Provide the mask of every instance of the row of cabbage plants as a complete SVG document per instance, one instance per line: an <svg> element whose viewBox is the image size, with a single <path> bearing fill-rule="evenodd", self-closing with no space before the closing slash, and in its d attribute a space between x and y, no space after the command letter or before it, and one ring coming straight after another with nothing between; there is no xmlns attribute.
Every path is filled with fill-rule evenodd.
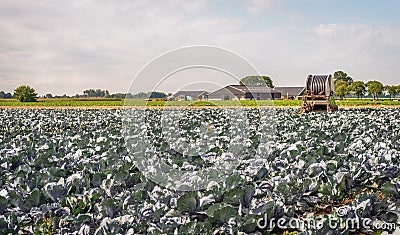
<svg viewBox="0 0 400 235"><path fill-rule="evenodd" d="M220 233L231 234L266 234L293 231L304 234L335 234L339 232L373 234L383 229L392 232L399 223L400 191L400 109L350 109L332 113L315 113L298 115L296 109L275 109L272 116L269 109L246 109L247 125L247 135L243 139L246 149L229 175L221 181L195 191L181 190L149 179L148 175L137 167L138 162L132 152L126 149L125 137L137 131L125 129L123 111L108 109L96 110L40 109L0 109L0 233L38 233L47 232L57 234L212 234ZM231 141L240 134L232 129L236 120L215 109L182 109L178 119L173 112L160 114L160 110L131 109L129 114L138 120L145 114L147 118L143 119L147 137L153 141L154 150L171 168L197 169L212 166L222 161ZM205 139L211 142L204 153L182 153L174 143L181 140L170 132L178 133L182 138ZM373 223L359 227L340 226L333 228L327 218L361 220L367 219ZM304 222L312 219L323 222L317 226L290 226L291 219ZM156 118L160 116L166 117L167 123L175 120L179 123L171 127ZM273 221L283 221L279 227ZM210 132L208 136L201 136L203 132ZM376 224L395 225L377 227ZM206 126L200 117L206 120Z"/></svg>

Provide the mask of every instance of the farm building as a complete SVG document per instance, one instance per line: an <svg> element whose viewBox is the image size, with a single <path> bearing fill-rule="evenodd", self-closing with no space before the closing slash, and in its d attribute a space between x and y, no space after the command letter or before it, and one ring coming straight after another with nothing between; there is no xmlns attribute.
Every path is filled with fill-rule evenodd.
<svg viewBox="0 0 400 235"><path fill-rule="evenodd" d="M194 100L207 100L208 98L208 92L206 91L180 91L175 94L172 96L176 99L174 100L185 100L189 101Z"/></svg>
<svg viewBox="0 0 400 235"><path fill-rule="evenodd" d="M281 92L271 88L267 87L262 87L238 85L230 85L213 92L208 95L208 100L250 100L254 99L256 100L260 100L281 99Z"/></svg>
<svg viewBox="0 0 400 235"><path fill-rule="evenodd" d="M274 87L274 89L281 92L281 97L284 99L297 99L303 95L305 88L303 87Z"/></svg>

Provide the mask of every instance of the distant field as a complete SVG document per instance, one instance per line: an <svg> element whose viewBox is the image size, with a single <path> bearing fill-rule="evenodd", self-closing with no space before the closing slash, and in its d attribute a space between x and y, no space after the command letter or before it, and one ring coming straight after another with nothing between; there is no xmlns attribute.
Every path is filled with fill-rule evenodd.
<svg viewBox="0 0 400 235"><path fill-rule="evenodd" d="M80 99L76 98L51 98L49 99L40 99L39 98L37 102L20 102L14 99L0 99L0 106L122 106L123 104L123 100L121 99L104 99L106 98L98 99L92 99L84 98Z"/></svg>
<svg viewBox="0 0 400 235"><path fill-rule="evenodd" d="M104 106L123 106L124 104L128 106L197 106L254 106L258 105L263 106L270 106L274 105L283 106L297 106L302 103L299 101L288 100L282 101L283 100L270 101L266 100L256 101L247 100L237 101L230 100L230 101L163 101L147 101L143 99L129 99L124 103L124 99L110 99L104 98L100 99L92 98L84 98L80 99L76 98L60 98L46 99L42 98L35 102L19 102L14 99L0 99L0 106L61 106Z"/></svg>
<svg viewBox="0 0 400 235"><path fill-rule="evenodd" d="M235 100L223 101L148 101L141 99L130 99L126 101L125 105L130 106L205 106L257 106L255 105L264 106L301 106L301 100L276 100L272 101L268 100L263 100L259 101L249 100L233 101ZM54 98L48 99L42 98L35 102L19 102L14 99L0 99L0 107L9 106L13 107L24 106L61 107L93 107L124 106L124 99L98 98ZM343 100L335 100L339 107L354 106L400 106L400 101L396 99L397 100L382 99L378 100L366 99L347 99Z"/></svg>
<svg viewBox="0 0 400 235"><path fill-rule="evenodd" d="M369 99L360 99L350 98L352 99L336 100L336 102L338 105L339 106L353 106L372 105L380 105L389 106L396 105L396 106L400 105L400 101L397 99L392 100L388 99L381 99L377 100Z"/></svg>

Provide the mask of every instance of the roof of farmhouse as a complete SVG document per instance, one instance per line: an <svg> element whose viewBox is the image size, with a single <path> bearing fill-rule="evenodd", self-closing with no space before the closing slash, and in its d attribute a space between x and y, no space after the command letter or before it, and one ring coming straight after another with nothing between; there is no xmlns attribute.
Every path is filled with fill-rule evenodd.
<svg viewBox="0 0 400 235"><path fill-rule="evenodd" d="M224 89L228 89L231 92L236 95L239 95L247 93L281 93L281 92L274 89L268 88L270 87L253 86L235 85L230 85L213 92L216 92Z"/></svg>
<svg viewBox="0 0 400 235"><path fill-rule="evenodd" d="M290 95L297 96L301 95L303 91L306 88L304 87L274 87L274 89L279 91L283 94L281 95L285 95L289 94Z"/></svg>
<svg viewBox="0 0 400 235"><path fill-rule="evenodd" d="M179 91L175 94L174 95L175 97L182 96L186 96L197 97L203 94L208 94L208 92L206 91Z"/></svg>

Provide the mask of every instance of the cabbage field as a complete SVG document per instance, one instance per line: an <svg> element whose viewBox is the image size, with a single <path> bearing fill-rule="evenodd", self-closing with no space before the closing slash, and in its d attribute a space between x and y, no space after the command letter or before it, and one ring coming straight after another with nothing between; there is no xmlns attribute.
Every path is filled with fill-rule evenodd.
<svg viewBox="0 0 400 235"><path fill-rule="evenodd" d="M231 118L230 109L179 109L180 114L156 109L129 109L130 120L126 120L125 112L120 109L0 109L0 234L239 234L375 234L383 231L394 232L400 224L400 109L349 109L331 113L314 113L299 115L296 109L249 109L243 111L245 121L239 117ZM198 184L190 178L167 178L168 173L180 169L190 172L215 166L218 171L202 176L198 180L208 179L208 184ZM159 168L153 164L154 157L162 159L165 165ZM195 191L190 190L195 183L197 187ZM165 171L164 166L175 170ZM244 133L236 128L246 128Z"/></svg>

